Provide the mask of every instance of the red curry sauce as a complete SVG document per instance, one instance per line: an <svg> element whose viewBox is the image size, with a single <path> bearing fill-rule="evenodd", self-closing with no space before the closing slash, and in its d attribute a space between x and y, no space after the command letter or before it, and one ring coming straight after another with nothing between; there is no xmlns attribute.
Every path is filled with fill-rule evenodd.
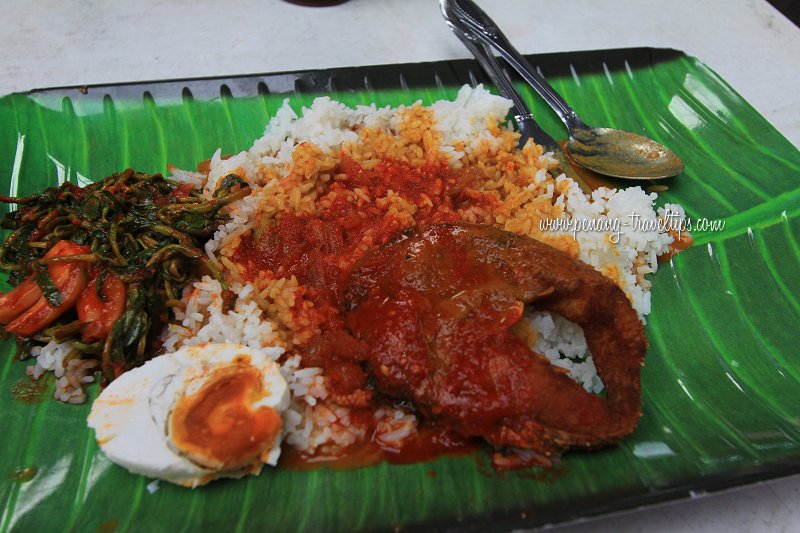
<svg viewBox="0 0 800 533"><path fill-rule="evenodd" d="M351 417L374 427L373 413L378 406L390 403L374 394L362 364L367 347L345 331L343 311L343 294L349 274L357 261L373 248L387 242L405 228L421 229L434 224L460 221L459 209L477 206L489 211L499 203L498 196L471 188L473 178L469 173L453 170L443 163L430 163L415 167L400 161L385 158L369 171L343 154L335 179L318 198L315 214L300 214L287 210L241 242L233 258L254 279L259 272L268 272L273 279L296 276L304 299L314 303L311 309L294 306L295 320L306 324L315 331L308 343L295 347L293 353L301 353L303 366L321 367L328 378L333 401L352 408ZM384 460L401 463L429 460L445 452L473 451L477 444L443 428L419 427L415 436L407 441L402 450L383 449L374 441L351 448L335 463L343 467L360 466ZM391 196L413 206L413 218L391 213ZM286 465L300 467L314 462L292 449L281 462ZM358 203L348 191L356 191L362 196L366 193L371 201Z"/></svg>

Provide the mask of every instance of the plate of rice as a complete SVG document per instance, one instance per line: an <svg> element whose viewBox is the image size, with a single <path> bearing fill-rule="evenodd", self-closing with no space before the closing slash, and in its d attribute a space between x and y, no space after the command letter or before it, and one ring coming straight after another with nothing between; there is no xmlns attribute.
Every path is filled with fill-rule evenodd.
<svg viewBox="0 0 800 533"><path fill-rule="evenodd" d="M2 193L19 198L65 182L81 186L127 168L162 174L210 199L229 174L239 176L252 192L224 208L226 217L203 244L203 256L222 276L199 273L185 288L158 337L162 353L181 352L214 343L229 343L262 353L287 385L281 403L280 459L274 454L258 476L219 481L191 490L128 472L109 461L85 420L101 389L96 362L76 355L72 341L39 343L24 362L16 361L13 338L5 340L0 403L11 439L1 460L10 479L0 487L0 530L37 530L58 519L68 529L104 528L169 530L178 527L330 531L533 527L658 502L800 471L800 422L795 413L800 394L800 371L789 331L800 314L797 240L800 154L707 66L674 50L635 49L530 57L587 120L646 134L670 147L684 159L687 171L658 188L647 183L617 184L585 194L577 184L554 171L555 159L533 142L519 150L507 100L496 95L472 61L383 66L234 78L91 87L86 95L71 87L11 95L0 100L0 153ZM643 415L635 432L617 444L597 451L571 451L546 466L527 460L523 451L503 453L512 470L471 443L451 448L459 453L400 454L431 433L430 422L405 403L355 397L342 382L362 379L303 358L337 314L316 282L347 272L397 233L435 223L484 224L543 242L595 268L622 290L645 328L649 346L642 374ZM515 332L590 394L606 394L580 327L557 315L528 309ZM294 233L320 249L337 248L310 269L263 254L269 235ZM347 206L346 240L332 244L324 226ZM557 120L519 84L545 130L559 132ZM352 179L355 172L388 178L378 184ZM440 176L466 176L454 186Z"/></svg>

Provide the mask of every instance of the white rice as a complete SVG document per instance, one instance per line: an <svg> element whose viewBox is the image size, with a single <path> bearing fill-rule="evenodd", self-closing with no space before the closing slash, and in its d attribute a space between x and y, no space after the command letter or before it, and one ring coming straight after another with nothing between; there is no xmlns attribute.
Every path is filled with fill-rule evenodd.
<svg viewBox="0 0 800 533"><path fill-rule="evenodd" d="M553 365L563 368L568 371L570 377L579 383L588 391L598 393L603 390L603 385L598 375L582 330L579 326L558 315L542 312L526 311L524 318L537 334L537 340L532 348L537 352L546 356Z"/></svg>
<svg viewBox="0 0 800 533"><path fill-rule="evenodd" d="M396 408L380 408L375 411L374 417L376 421L376 425L374 439L384 449L398 451L403 448L404 443L415 434L418 424L418 420L416 416L412 414Z"/></svg>
<svg viewBox="0 0 800 533"><path fill-rule="evenodd" d="M253 298L254 289L252 285L235 282L231 284L231 291L238 296L233 309L225 313L223 309L222 287L219 282L205 275L201 280L188 287L183 299L185 310L175 309L175 322L168 325L163 335L164 352L171 352L180 347L213 342L237 343L256 349L264 349L275 361L284 353L283 348L277 346L277 336L271 323Z"/></svg>
<svg viewBox="0 0 800 533"><path fill-rule="evenodd" d="M31 350L31 354L35 359L35 363L26 369L26 373L34 380L38 380L47 372L52 372L56 379L56 385L53 398L66 403L83 403L86 399L84 387L95 380L93 374L100 364L95 360L78 358L72 342L59 343L51 340L47 345L40 347L35 345Z"/></svg>
<svg viewBox="0 0 800 533"><path fill-rule="evenodd" d="M638 186L620 190L603 188L593 191L591 198L587 197L576 183L563 176L556 177L556 184L569 183L568 192L556 198L555 205L564 206L565 216L573 226L583 219L593 219L609 226L619 224L619 242L613 246L609 246L609 238L617 238L611 232L595 231L579 231L574 234L580 246L580 260L600 269L608 265L616 266L620 274L620 285L629 297L634 308L642 319L651 312L650 283L644 276L655 272L658 267L657 257L669 250L673 237L667 233L645 230L641 221L654 221L665 213L663 207L657 215L653 205L657 197L656 193L647 193ZM673 211L683 215L683 209L673 205Z"/></svg>
<svg viewBox="0 0 800 533"><path fill-rule="evenodd" d="M475 90L465 85L459 91L455 101L442 100L430 105L436 122L435 128L442 133L442 143L440 150L449 156L454 166L461 166L460 159L469 151L477 149L481 142L485 142L496 149L499 144L499 138L491 134L487 128L488 124L492 123L496 124L507 115L512 105L510 101L504 98L490 94L480 84ZM465 144L465 151L459 151L454 147L461 141Z"/></svg>

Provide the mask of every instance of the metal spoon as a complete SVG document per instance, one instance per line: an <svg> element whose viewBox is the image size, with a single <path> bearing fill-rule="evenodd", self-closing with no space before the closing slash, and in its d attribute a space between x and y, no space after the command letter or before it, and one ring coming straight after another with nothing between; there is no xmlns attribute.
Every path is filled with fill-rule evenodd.
<svg viewBox="0 0 800 533"><path fill-rule="evenodd" d="M533 139L542 146L545 152L552 152L557 161L555 174L564 173L569 178L578 183L584 192L591 193L594 187L588 184L576 170L570 162L557 142L538 125L526 104L496 59L485 45L475 41L473 37L460 31L446 18L447 23L462 42L472 53L502 95L513 102L512 114L521 135L518 144L519 149L525 146L529 139Z"/></svg>
<svg viewBox="0 0 800 533"><path fill-rule="evenodd" d="M490 17L471 0L440 0L441 11L451 26L493 48L524 78L555 111L567 127L570 136L565 148L574 162L584 167L608 176L633 179L658 179L674 176L683 171L684 165L678 156L656 141L634 133L608 128L593 128L585 124L568 104L511 44Z"/></svg>

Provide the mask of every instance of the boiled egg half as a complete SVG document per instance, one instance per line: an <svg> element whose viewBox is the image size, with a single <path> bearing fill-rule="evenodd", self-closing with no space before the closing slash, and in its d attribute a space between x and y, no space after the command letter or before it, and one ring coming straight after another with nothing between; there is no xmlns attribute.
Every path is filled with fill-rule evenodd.
<svg viewBox="0 0 800 533"><path fill-rule="evenodd" d="M264 464L275 465L279 457L282 432L282 414L289 406L289 388L272 356L280 355L280 347L261 350L235 344L215 343L185 347L173 353L156 357L142 366L126 372L109 385L94 402L88 420L89 426L95 430L97 442L109 459L133 472L194 488L219 477L241 477L248 474L258 474Z"/></svg>

